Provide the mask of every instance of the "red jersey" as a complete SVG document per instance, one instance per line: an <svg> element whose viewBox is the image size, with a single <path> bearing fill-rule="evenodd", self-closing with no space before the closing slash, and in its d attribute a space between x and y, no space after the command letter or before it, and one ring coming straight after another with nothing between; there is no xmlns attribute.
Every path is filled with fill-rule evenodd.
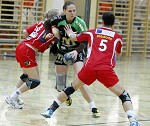
<svg viewBox="0 0 150 126"><path fill-rule="evenodd" d="M38 22L34 24L33 25L28 27L29 28L26 28L27 33L28 31L29 36L26 40L22 41L32 46L38 50L40 52L44 52L48 47L49 49L50 44L54 42L55 38L56 37L49 38L51 39L46 40L42 37L45 37L43 36L45 32L44 27L44 23L45 22L42 21ZM50 30L52 34L52 30L50 28Z"/></svg>
<svg viewBox="0 0 150 126"><path fill-rule="evenodd" d="M76 36L77 40L80 42L84 40L84 41L88 41L89 45L88 51L87 58L85 62L86 67L91 68L94 70L107 70L111 67L115 67L116 63L116 52L119 53L121 53L122 49L122 39L121 35L120 35L111 29L110 28L102 27L97 29L89 30L80 34Z"/></svg>

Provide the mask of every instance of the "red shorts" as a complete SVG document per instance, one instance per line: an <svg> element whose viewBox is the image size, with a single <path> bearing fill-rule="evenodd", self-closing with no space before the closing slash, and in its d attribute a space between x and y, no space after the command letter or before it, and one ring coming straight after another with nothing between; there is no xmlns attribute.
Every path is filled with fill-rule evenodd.
<svg viewBox="0 0 150 126"><path fill-rule="evenodd" d="M37 66L36 58L36 54L34 50L27 46L26 46L24 42L22 42L17 46L16 51L16 58L17 62L19 62L21 67L24 68L30 68L36 66Z"/></svg>
<svg viewBox="0 0 150 126"><path fill-rule="evenodd" d="M88 69L87 67L83 67L79 73L78 72L78 77L81 81L87 85L91 85L96 79L101 83L108 88L113 86L119 81L118 77L113 69L107 70L96 70Z"/></svg>

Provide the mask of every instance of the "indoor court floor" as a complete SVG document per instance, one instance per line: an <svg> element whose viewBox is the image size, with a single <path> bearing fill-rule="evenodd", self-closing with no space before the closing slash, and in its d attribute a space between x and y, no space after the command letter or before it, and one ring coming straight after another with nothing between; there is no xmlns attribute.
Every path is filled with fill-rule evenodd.
<svg viewBox="0 0 150 126"><path fill-rule="evenodd" d="M41 85L35 89L25 93L21 95L21 99L23 99L25 103L24 108L19 110L11 108L8 104L4 103L6 98L13 90L19 77L22 73L21 69L17 63L14 57L6 57L1 55L0 58L0 126L129 126L129 123L125 113L124 112L122 107L121 102L118 97L113 94L101 84L96 81L94 84L89 87L96 105L101 113L101 118L92 118L88 103L84 100L80 92L78 91L72 95L73 102L71 106L69 107L64 104L63 103L50 119L47 119L41 116L40 113L50 106L50 105L58 94L58 93L55 89L55 74L54 57L44 56L39 56L38 58L39 70L41 78ZM150 126L150 59L142 56L137 55L133 55L129 58L123 57L117 61L117 65L115 69L117 73L120 78L120 82L126 89L130 93L137 116L138 121L140 122L141 126ZM67 84L70 84L74 76L71 67L68 73L68 77Z"/></svg>

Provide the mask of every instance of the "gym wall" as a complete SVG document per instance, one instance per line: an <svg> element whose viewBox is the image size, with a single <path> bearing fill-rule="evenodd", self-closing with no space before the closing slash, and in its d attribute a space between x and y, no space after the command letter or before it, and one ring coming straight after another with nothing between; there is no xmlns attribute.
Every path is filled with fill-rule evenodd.
<svg viewBox="0 0 150 126"><path fill-rule="evenodd" d="M28 26L29 26L35 22L40 21L38 20L43 20L43 14L45 6L45 0L0 0L0 50L15 50L16 45L24 39L24 37L22 33L23 29L24 29Z"/></svg>
<svg viewBox="0 0 150 126"><path fill-rule="evenodd" d="M90 13L89 25L89 29L91 29L97 27L101 27L101 17L104 12L108 11L112 11L116 16L116 20L115 24L114 29L115 30L120 33L123 37L123 44L124 46L123 51L127 57L128 56L129 56L133 53L141 53L145 55L150 53L150 0L95 0L91 0ZM0 0L0 50L15 50L16 45L23 40L22 30L28 26L39 20L43 20L43 16L42 14L46 11L51 8L58 8L62 11L63 4L68 0ZM77 11L77 15L82 17L84 20L85 8L85 0L71 0L76 3Z"/></svg>

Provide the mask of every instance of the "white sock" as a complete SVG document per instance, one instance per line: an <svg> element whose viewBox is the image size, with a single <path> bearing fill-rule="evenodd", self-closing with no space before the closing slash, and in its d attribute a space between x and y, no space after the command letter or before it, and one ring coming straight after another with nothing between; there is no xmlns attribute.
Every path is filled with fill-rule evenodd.
<svg viewBox="0 0 150 126"><path fill-rule="evenodd" d="M17 88L17 90L13 92L10 96L10 98L17 99L17 97L22 93L19 88L18 90Z"/></svg>
<svg viewBox="0 0 150 126"><path fill-rule="evenodd" d="M14 90L15 91L19 88L15 87Z"/></svg>
<svg viewBox="0 0 150 126"><path fill-rule="evenodd" d="M55 101L60 107L60 103L61 104L63 103L56 98Z"/></svg>
<svg viewBox="0 0 150 126"><path fill-rule="evenodd" d="M127 113L128 118L130 122L132 122L136 121L136 115L134 111L135 110L129 110L125 113Z"/></svg>
<svg viewBox="0 0 150 126"><path fill-rule="evenodd" d="M94 101L93 101L89 103L90 107L90 110L92 110L92 108L96 108Z"/></svg>

